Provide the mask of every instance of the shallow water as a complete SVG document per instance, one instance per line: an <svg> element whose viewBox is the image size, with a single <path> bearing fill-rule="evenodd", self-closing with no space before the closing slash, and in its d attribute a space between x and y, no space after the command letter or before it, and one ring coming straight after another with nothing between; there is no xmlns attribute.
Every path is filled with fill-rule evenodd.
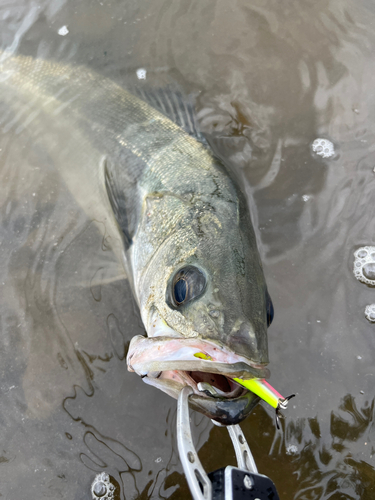
<svg viewBox="0 0 375 500"><path fill-rule="evenodd" d="M353 278L353 253L359 246L374 245L375 87L375 9L372 2L214 1L50 1L14 0L0 3L1 48L10 47L17 53L87 66L124 85L137 79L136 70L146 69L146 81L175 81L196 97L199 122L217 152L241 169L248 182L249 198L268 285L275 308L275 319L269 331L271 382L282 394L297 393L283 420L283 432L276 431L272 413L260 405L242 425L260 471L274 479L281 499L371 499L375 496L374 369L375 326L364 319L365 306L374 302L374 290ZM117 499L190 498L178 458L175 437L176 402L126 370L125 355L131 336L144 332L125 277L116 257L116 243L107 238L104 222L91 220L57 174L56 159L31 143L24 131L12 128L10 118L2 113L0 143L0 279L1 286L0 395L0 492L3 498L90 498L90 484L99 470L108 472L117 488ZM208 471L235 461L228 435L199 414L193 415L194 429L202 461ZM335 144L336 156L324 160L311 151L311 143L320 136ZM64 135L61 139L61 158L64 154Z"/></svg>

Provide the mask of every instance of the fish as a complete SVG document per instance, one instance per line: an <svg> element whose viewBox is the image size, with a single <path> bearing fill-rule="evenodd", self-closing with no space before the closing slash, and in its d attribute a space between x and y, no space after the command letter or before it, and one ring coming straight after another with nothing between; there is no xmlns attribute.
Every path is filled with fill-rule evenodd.
<svg viewBox="0 0 375 500"><path fill-rule="evenodd" d="M194 392L190 399L191 407L223 425L237 424L246 418L260 401L260 397L233 379L265 379L269 377L267 330L273 320L273 305L268 292L246 195L234 170L215 154L199 130L192 103L179 91L171 88L128 91L116 83L88 68L3 52L0 56L0 125L18 134L27 130L37 144L43 139L43 153L51 160L74 197L93 220L104 221L107 235L120 243L114 250L124 266L147 335L137 335L131 339L126 360L128 370L141 376L144 382L161 390L176 399L184 386L191 386ZM202 385L212 387L213 391L201 390Z"/></svg>

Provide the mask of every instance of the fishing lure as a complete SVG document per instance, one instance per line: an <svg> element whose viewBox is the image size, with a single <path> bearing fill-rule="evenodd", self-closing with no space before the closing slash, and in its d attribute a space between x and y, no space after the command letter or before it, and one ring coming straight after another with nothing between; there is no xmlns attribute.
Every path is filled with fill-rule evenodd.
<svg viewBox="0 0 375 500"><path fill-rule="evenodd" d="M276 415L276 423L278 430L280 427L279 420L280 410L285 410L287 407L288 401L295 396L295 393L285 398L269 384L266 380L257 378L245 380L237 378L232 379L235 381L257 395L275 409Z"/></svg>

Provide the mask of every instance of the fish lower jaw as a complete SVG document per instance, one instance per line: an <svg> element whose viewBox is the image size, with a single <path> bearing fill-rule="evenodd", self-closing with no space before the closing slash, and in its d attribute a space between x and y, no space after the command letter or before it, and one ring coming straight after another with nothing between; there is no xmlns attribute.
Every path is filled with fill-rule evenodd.
<svg viewBox="0 0 375 500"><path fill-rule="evenodd" d="M189 386L193 389L194 393L190 396L189 401L191 408L224 425L232 425L237 424L244 420L257 404L259 403L260 399L256 394L236 383L230 376L206 371L197 371L179 370L167 370L160 372L150 372L141 378L144 382L157 388L174 398L177 399L183 387Z"/></svg>

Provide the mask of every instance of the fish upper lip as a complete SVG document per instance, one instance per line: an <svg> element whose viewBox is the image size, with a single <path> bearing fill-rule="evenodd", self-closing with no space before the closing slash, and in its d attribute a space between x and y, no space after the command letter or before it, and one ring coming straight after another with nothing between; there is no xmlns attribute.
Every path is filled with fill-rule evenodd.
<svg viewBox="0 0 375 500"><path fill-rule="evenodd" d="M215 341L199 338L151 337L136 336L131 341L127 358L128 370L144 376L151 372L155 372L175 370L184 371L197 371L221 374L231 378L237 377L242 378L269 378L269 371L264 363L256 363L234 352L226 346ZM200 359L193 355L202 351L211 358L210 360Z"/></svg>

